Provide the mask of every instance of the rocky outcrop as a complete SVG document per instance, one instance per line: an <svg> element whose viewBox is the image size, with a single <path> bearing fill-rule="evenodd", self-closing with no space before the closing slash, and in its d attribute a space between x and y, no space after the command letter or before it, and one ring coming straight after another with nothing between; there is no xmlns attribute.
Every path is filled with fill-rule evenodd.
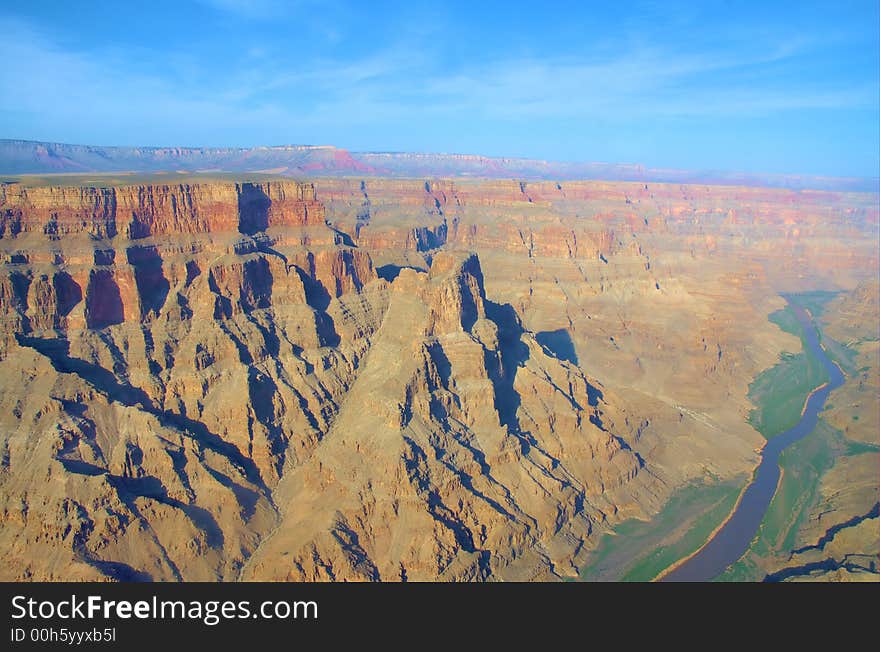
<svg viewBox="0 0 880 652"><path fill-rule="evenodd" d="M403 580L548 579L577 572L572 562L596 525L613 516L627 493L640 483L642 461L613 429L611 416L616 411L605 402L602 389L574 366L550 356L522 326L515 312L486 298L478 257L439 253L426 274L404 269L392 284L385 320L406 327L380 330L335 422L309 459L283 479L276 494L284 499L283 521L252 558L243 574L244 579L333 580Z"/></svg>
<svg viewBox="0 0 880 652"><path fill-rule="evenodd" d="M336 242L339 237L323 223L323 208L310 185L276 182L99 188L6 188L0 209L6 220L0 245L6 265L0 279L5 408L9 410L2 475L4 565L8 579L231 579L278 517L271 492L285 468L317 442L331 420L382 315L383 296L341 309L338 298L359 293L377 279L368 254Z"/></svg>

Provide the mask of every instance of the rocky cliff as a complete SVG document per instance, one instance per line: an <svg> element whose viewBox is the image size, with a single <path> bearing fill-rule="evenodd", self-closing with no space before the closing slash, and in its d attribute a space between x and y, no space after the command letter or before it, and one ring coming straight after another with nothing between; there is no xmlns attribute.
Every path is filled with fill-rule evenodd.
<svg viewBox="0 0 880 652"><path fill-rule="evenodd" d="M0 237L12 238L29 233L41 233L54 239L70 234L85 233L97 239L112 238L117 235L132 240L157 235L238 232L249 234L274 226L322 225L324 221L323 205L315 200L314 189L311 185L283 181L279 182L225 184L217 183L125 186L104 188L78 187L23 187L18 184L0 185L0 205L3 211L0 217Z"/></svg>
<svg viewBox="0 0 880 652"><path fill-rule="evenodd" d="M3 185L0 191L0 378L3 428L0 432L0 577L7 579L300 580L543 580L574 576L589 556L598 533L627 518L649 518L683 485L747 476L761 438L746 422L748 382L796 342L765 319L782 302L775 294L817 272L825 284L848 286L877 267L877 254L862 241L877 230L877 209L870 196L633 184L322 179L315 181L151 183L103 187Z"/></svg>
<svg viewBox="0 0 880 652"><path fill-rule="evenodd" d="M594 525L622 513L642 513L625 488L640 485L642 464L614 423L627 417L580 368L551 356L523 326L514 309L487 298L479 259L474 255L436 253L428 272L404 270L393 280L378 279L369 253L326 224L312 185L281 182L162 186L5 188L2 198L2 343L4 430L0 476L4 578L11 579L234 579L240 576L276 579L439 579L548 578L569 575Z"/></svg>

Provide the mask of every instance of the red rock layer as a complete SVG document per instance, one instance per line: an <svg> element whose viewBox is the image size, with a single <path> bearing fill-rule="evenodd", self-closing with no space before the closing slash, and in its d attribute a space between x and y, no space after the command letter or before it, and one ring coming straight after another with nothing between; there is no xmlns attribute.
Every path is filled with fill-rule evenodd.
<svg viewBox="0 0 880 652"><path fill-rule="evenodd" d="M322 225L324 220L323 204L315 200L314 186L288 181L260 183L207 183L168 185L135 185L110 188L70 187L26 187L7 185L0 187L0 237L9 238L24 233L42 233L53 238L78 233L86 233L96 238L111 238L117 235L132 239L161 235L230 232L253 233L274 226Z"/></svg>

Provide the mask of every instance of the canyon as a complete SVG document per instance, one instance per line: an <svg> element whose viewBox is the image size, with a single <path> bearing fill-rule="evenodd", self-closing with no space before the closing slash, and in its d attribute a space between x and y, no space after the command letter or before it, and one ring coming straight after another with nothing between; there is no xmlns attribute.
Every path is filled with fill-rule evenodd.
<svg viewBox="0 0 880 652"><path fill-rule="evenodd" d="M0 431L0 579L9 580L545 581L578 578L594 557L600 539L625 522L650 522L685 487L744 486L757 462L764 438L750 421L752 381L802 344L767 318L786 305L780 294L824 290L836 296L821 317L829 338L854 352L848 383L832 394L827 423L861 451L822 471L822 500L798 529L798 554L813 564L816 546L851 522L876 532L877 378L877 311L880 211L876 192L687 183L398 176L371 159L332 177L313 166L297 180L271 175L164 174L83 184L67 177L16 178L0 185L0 379L3 427ZM840 558L873 549L871 537L833 538ZM784 550L754 563L761 579L784 569ZM680 515L684 523L706 512L704 505Z"/></svg>

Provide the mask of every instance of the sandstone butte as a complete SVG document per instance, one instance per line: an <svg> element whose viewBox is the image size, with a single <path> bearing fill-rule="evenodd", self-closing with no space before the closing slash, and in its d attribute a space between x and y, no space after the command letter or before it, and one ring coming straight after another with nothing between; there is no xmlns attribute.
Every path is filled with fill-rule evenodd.
<svg viewBox="0 0 880 652"><path fill-rule="evenodd" d="M748 478L763 439L749 424L748 384L800 343L767 320L783 304L779 291L842 289L842 310L858 313L865 281L877 276L877 195L756 188L604 182L540 182L334 178L305 183L291 181L158 183L104 187L0 185L0 420L0 580L554 580L574 577L589 560L599 535L627 518L651 519L682 486ZM863 507L841 505L823 513L816 537ZM862 502L878 492L869 464L850 469L868 486ZM876 348L866 347L865 363L876 385Z"/></svg>

